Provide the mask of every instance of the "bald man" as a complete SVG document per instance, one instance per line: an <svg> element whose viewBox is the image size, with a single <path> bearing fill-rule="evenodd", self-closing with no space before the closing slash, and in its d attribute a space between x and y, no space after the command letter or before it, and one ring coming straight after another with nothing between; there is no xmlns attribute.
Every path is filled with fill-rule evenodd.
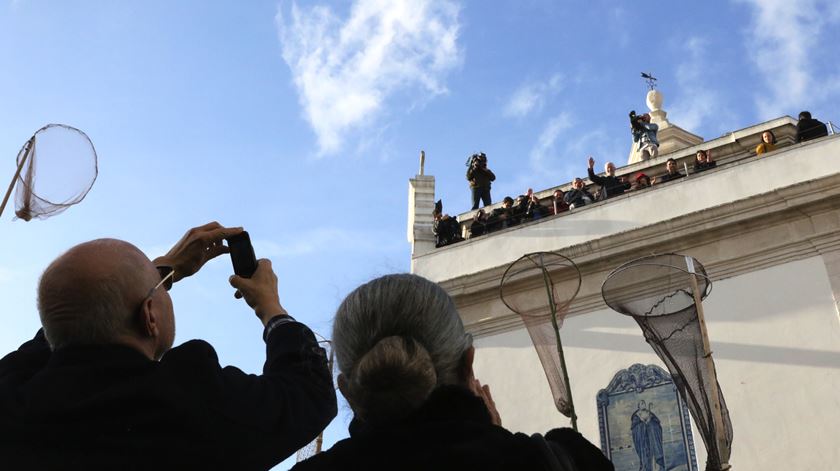
<svg viewBox="0 0 840 471"><path fill-rule="evenodd" d="M269 469L316 437L336 414L336 399L325 355L309 329L289 316L278 300L277 279L268 260L260 260L257 271L248 279L232 276L229 282L262 322L267 355L262 375L248 375L233 366L221 367L212 345L195 339L172 349L176 328L173 305L167 290L175 283L196 273L207 261L228 251L222 240L243 231L239 228L229 228L212 223L191 230L165 255L152 262L138 248L121 240L101 239L76 245L49 265L41 277L38 292L38 307L43 328L19 349L0 360L0 468L9 469Z"/></svg>
<svg viewBox="0 0 840 471"><path fill-rule="evenodd" d="M600 186L605 198L608 198L620 195L630 188L630 184L627 182L625 177L617 177L615 174L616 168L612 162L605 163L605 176L599 176L594 173L595 160L591 155L588 159L588 178L594 183Z"/></svg>

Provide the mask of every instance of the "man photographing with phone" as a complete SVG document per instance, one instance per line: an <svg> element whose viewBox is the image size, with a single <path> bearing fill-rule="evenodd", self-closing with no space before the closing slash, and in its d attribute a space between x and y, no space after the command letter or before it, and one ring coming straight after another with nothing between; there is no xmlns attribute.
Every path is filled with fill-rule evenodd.
<svg viewBox="0 0 840 471"><path fill-rule="evenodd" d="M99 239L75 246L51 263L42 276L38 288L38 307L43 327L32 339L0 361L0 462L9 469L269 469L317 436L336 414L336 399L325 355L309 329L289 316L279 302L277 279L268 260L260 260L251 278L235 276L230 280L262 322L267 355L262 375L249 375L234 367L222 367L211 344L195 339L172 349L175 327L173 303L167 291L175 283L198 272L206 262L229 251L222 241L244 231L212 223L192 229L165 255L152 262L135 246L116 239Z"/></svg>

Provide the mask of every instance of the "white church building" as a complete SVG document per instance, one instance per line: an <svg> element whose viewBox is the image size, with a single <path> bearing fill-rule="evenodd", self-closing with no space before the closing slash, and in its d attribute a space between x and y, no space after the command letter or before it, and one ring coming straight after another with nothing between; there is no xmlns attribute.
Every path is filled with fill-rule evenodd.
<svg viewBox="0 0 840 471"><path fill-rule="evenodd" d="M412 272L441 284L454 298L466 327L476 340L475 375L491 387L505 427L513 431L542 432L571 423L556 410L542 366L520 317L505 306L499 296L501 278L507 266L528 252L555 251L573 260L582 274L582 287L569 309L560 331L580 432L612 459L618 469L641 469L639 446L634 442L631 415L647 408L661 422L665 469L703 470L707 456L700 434L675 393L665 366L646 342L634 319L610 310L603 300L600 287L609 273L626 262L653 254L677 253L692 256L704 265L714 287L703 303L718 380L730 414L734 436L730 461L733 470L840 470L840 446L836 431L840 414L840 134L795 144L796 120L787 115L707 141L668 122L657 91L647 97L653 121L659 124L660 153L654 160L640 161L631 153L628 165L618 169L617 175L662 174L669 157L690 168L698 149L711 150L717 168L565 212L435 249L432 230L435 178L421 173L409 181L408 239L412 246ZM764 130L774 131L779 147L773 152L755 155ZM548 201L555 188L569 189L570 183L536 192ZM473 213L457 216L466 235ZM546 297L535 287L534 300ZM658 461L648 469L664 469Z"/></svg>

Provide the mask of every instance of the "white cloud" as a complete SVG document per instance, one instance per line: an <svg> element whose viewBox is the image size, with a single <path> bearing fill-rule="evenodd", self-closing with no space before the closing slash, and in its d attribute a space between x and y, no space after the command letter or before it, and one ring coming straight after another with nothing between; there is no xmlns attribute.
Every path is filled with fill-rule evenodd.
<svg viewBox="0 0 840 471"><path fill-rule="evenodd" d="M832 45L823 44L821 33L832 30L840 20L840 13L835 3L828 0L738 0L753 7L755 13L749 33L747 52L762 75L768 90L757 95L755 99L761 117L767 119L810 106L840 92L836 79L838 74L836 63L828 62L835 69L829 73L831 80L819 79L813 59L831 51Z"/></svg>
<svg viewBox="0 0 840 471"><path fill-rule="evenodd" d="M699 133L703 127L708 124L708 120L713 119L715 125L714 130L730 129L730 123L724 123L720 121L722 114L720 110L724 109L723 101L719 93L713 88L714 84L708 79L709 73L713 66L708 59L709 42L701 37L691 37L685 43L685 48L683 52L684 61L677 66L676 77L679 88L679 93L673 106L669 107L666 102L663 106L667 111L670 107L668 118L674 124L694 133Z"/></svg>
<svg viewBox="0 0 840 471"><path fill-rule="evenodd" d="M293 2L288 19L279 9L276 19L284 59L290 68L304 114L317 136L321 155L339 152L350 130L371 126L382 113L387 101L398 92L404 92L422 101L447 92L444 80L446 73L461 64L462 52L457 43L459 31L459 7L450 0L357 0L351 5L348 17L343 20L328 6L315 6L305 9Z"/></svg>
<svg viewBox="0 0 840 471"><path fill-rule="evenodd" d="M558 156L557 142L563 132L572 126L572 120L570 115L566 112L562 112L549 120L538 138L536 143L532 149L530 155L530 161L533 169L540 171L553 173L552 165L548 165L548 160Z"/></svg>
<svg viewBox="0 0 840 471"><path fill-rule="evenodd" d="M537 112L541 110L548 99L559 92L563 87L563 76L560 74L556 74L545 82L533 82L527 83L519 87L513 94L505 107L504 112L506 116L517 118L521 118L533 112Z"/></svg>

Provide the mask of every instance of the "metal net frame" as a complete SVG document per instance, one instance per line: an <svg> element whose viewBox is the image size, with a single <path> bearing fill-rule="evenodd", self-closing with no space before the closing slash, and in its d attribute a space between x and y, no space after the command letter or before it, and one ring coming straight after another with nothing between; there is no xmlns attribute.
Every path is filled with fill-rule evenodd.
<svg viewBox="0 0 840 471"><path fill-rule="evenodd" d="M16 157L17 170L0 206L0 216L4 210L12 190L15 189L15 216L25 221L33 219L45 219L60 213L83 200L93 185L98 175L98 157L92 142L84 132L76 128L61 124L49 124L37 130L22 147Z"/></svg>
<svg viewBox="0 0 840 471"><path fill-rule="evenodd" d="M577 295L581 286L581 272L572 260L556 252L536 252L524 255L509 265L503 274L499 289L501 301L513 312L519 315L525 325L539 358L549 384L555 406L559 412L571 419L573 428L577 431L577 417L575 411L560 333L560 328L570 305ZM534 297L534 291L543 293Z"/></svg>
<svg viewBox="0 0 840 471"><path fill-rule="evenodd" d="M706 330L701 300L710 294L712 284L702 264L691 257L678 254L664 254L640 258L622 265L609 274L602 286L602 295L607 305L615 311L633 318L641 328L645 339L669 370L680 394L687 404L705 444L707 452L706 471L728 470L733 435L731 421L718 381Z"/></svg>

